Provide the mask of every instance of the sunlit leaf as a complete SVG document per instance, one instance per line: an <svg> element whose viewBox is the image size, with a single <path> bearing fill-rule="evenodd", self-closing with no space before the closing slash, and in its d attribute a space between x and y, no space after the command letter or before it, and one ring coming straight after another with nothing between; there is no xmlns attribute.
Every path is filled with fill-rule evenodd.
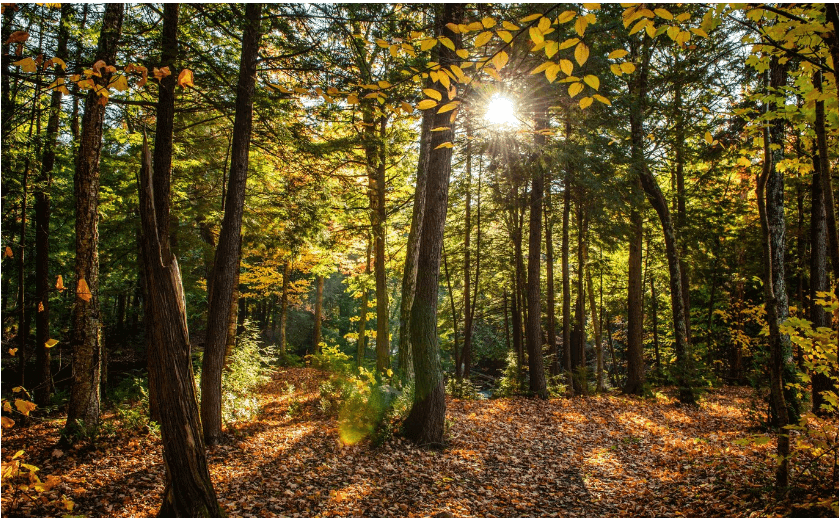
<svg viewBox="0 0 839 518"><path fill-rule="evenodd" d="M712 135L711 135L710 131L706 131L704 135L704 139L708 144L712 144L714 140Z"/></svg>
<svg viewBox="0 0 839 518"><path fill-rule="evenodd" d="M599 78L597 76L591 75L586 75L583 79L584 82L592 88L596 90L599 90L600 82Z"/></svg>
<svg viewBox="0 0 839 518"><path fill-rule="evenodd" d="M577 13L574 11L570 10L566 10L558 16L557 21L559 23L566 23L571 20L575 17Z"/></svg>
<svg viewBox="0 0 839 518"><path fill-rule="evenodd" d="M441 101L442 99L442 94L437 90L429 88L425 89L423 89L423 93L429 97L437 101Z"/></svg>
<svg viewBox="0 0 839 518"><path fill-rule="evenodd" d="M567 39L562 42L559 47L559 50L564 50L568 48L572 47L580 42L579 38L574 37L574 38Z"/></svg>
<svg viewBox="0 0 839 518"><path fill-rule="evenodd" d="M420 47L421 51L427 51L433 48L437 44L437 40L435 39L426 39L421 41L420 42Z"/></svg>
<svg viewBox="0 0 839 518"><path fill-rule="evenodd" d="M668 20L673 20L673 16L670 12L663 8L658 8L654 10L654 12L658 17Z"/></svg>
<svg viewBox="0 0 839 518"><path fill-rule="evenodd" d="M585 109L588 107L593 103L593 99L590 97L584 97L580 100L579 105L581 109Z"/></svg>
<svg viewBox="0 0 839 518"><path fill-rule="evenodd" d="M630 74L634 72L636 69L636 65L633 63L629 62L625 62L620 64L620 68L622 72L626 74Z"/></svg>
<svg viewBox="0 0 839 518"><path fill-rule="evenodd" d="M456 54L462 59L467 59L469 56L469 52L465 49L457 49Z"/></svg>
<svg viewBox="0 0 839 518"><path fill-rule="evenodd" d="M194 87L194 75L192 71L188 69L184 69L178 74L177 82L178 86L183 87L188 87L186 86Z"/></svg>
<svg viewBox="0 0 839 518"><path fill-rule="evenodd" d="M538 28L534 26L529 28L529 34L531 39L534 43L539 44L544 42L544 36Z"/></svg>
<svg viewBox="0 0 839 518"><path fill-rule="evenodd" d="M474 42L475 47L480 47L488 43L491 39L493 35L493 31L484 31L477 36Z"/></svg>
<svg viewBox="0 0 839 518"><path fill-rule="evenodd" d="M619 59L624 57L629 54L629 52L623 49L619 49L612 51L607 57L610 59Z"/></svg>
<svg viewBox="0 0 839 518"><path fill-rule="evenodd" d="M504 66L508 63L509 57L507 53L502 51L495 55L492 59L492 63L496 70L500 71Z"/></svg>
<svg viewBox="0 0 839 518"><path fill-rule="evenodd" d="M520 27L508 21L503 21L501 26L505 29L513 31L520 29L518 28Z"/></svg>
<svg viewBox="0 0 839 518"><path fill-rule="evenodd" d="M580 42L575 48L574 57L578 64L582 66L587 60L590 52L588 47L584 43Z"/></svg>
<svg viewBox="0 0 839 518"><path fill-rule="evenodd" d="M435 150L445 148L453 148L453 143L451 142L445 142L439 145L434 148Z"/></svg>
<svg viewBox="0 0 839 518"><path fill-rule="evenodd" d="M583 17L579 17L575 22L574 27L575 31L580 37L584 36L588 23L588 21Z"/></svg>
<svg viewBox="0 0 839 518"><path fill-rule="evenodd" d="M488 17L483 17L481 21L483 27L488 29L494 27L497 23L495 19Z"/></svg>
<svg viewBox="0 0 839 518"><path fill-rule="evenodd" d="M36 72L37 68L37 64L35 62L30 56L21 60L12 63L13 65L21 67L22 71L27 73L31 73Z"/></svg>
<svg viewBox="0 0 839 518"><path fill-rule="evenodd" d="M555 65L556 64L550 61L547 61L542 63L531 71L530 73L531 75L540 73L544 71L551 66Z"/></svg>
<svg viewBox="0 0 839 518"><path fill-rule="evenodd" d="M438 114L445 113L449 111L454 110L460 103L456 101L457 102L451 102L444 105L440 107L440 108L437 112Z"/></svg>
<svg viewBox="0 0 839 518"><path fill-rule="evenodd" d="M513 40L513 36L509 31L503 30L499 30L498 29L497 34L501 39L507 43L509 43Z"/></svg>
<svg viewBox="0 0 839 518"><path fill-rule="evenodd" d="M10 348L9 347L8 352L11 356L15 356L17 351L18 351L18 348Z"/></svg>
<svg viewBox="0 0 839 518"><path fill-rule="evenodd" d="M547 32L551 25L551 21L548 17L544 17L539 20L539 21L537 25L538 29L544 34Z"/></svg>
<svg viewBox="0 0 839 518"><path fill-rule="evenodd" d="M593 98L604 104L611 106L611 101L607 98L599 94L594 94Z"/></svg>
<svg viewBox="0 0 839 518"><path fill-rule="evenodd" d="M444 36L442 36L438 38L439 42L448 48L452 50L455 50L455 45L452 40Z"/></svg>
<svg viewBox="0 0 839 518"><path fill-rule="evenodd" d="M522 23L527 23L542 17L542 13L535 13L520 19L521 24Z"/></svg>
<svg viewBox="0 0 839 518"><path fill-rule="evenodd" d="M561 68L560 65L549 62L548 64L550 65L545 72L545 75L549 82L553 83L556 79L557 75Z"/></svg>
<svg viewBox="0 0 839 518"><path fill-rule="evenodd" d="M551 41L546 43L544 50L546 55L549 59L553 57L558 51L559 44L555 41Z"/></svg>
<svg viewBox="0 0 839 518"><path fill-rule="evenodd" d="M569 96L573 98L583 90L583 84L579 82L575 82L570 85L568 90L569 94Z"/></svg>
<svg viewBox="0 0 839 518"><path fill-rule="evenodd" d="M13 258L14 255L12 250L11 247L7 246L5 247L4 256L7 258Z"/></svg>
<svg viewBox="0 0 839 518"><path fill-rule="evenodd" d="M18 411L24 415L28 416L30 412L36 408L36 405L32 402L20 399L16 399L14 404Z"/></svg>
<svg viewBox="0 0 839 518"><path fill-rule="evenodd" d="M559 66L562 71L565 75L569 75L573 72L574 66L572 61L565 59L561 59L559 62Z"/></svg>
<svg viewBox="0 0 839 518"><path fill-rule="evenodd" d="M76 296L84 301L89 302L92 298L92 294L85 279L81 278L78 282L76 293Z"/></svg>
<svg viewBox="0 0 839 518"><path fill-rule="evenodd" d="M56 284L55 286L57 290L62 291L66 288L65 287L63 283L63 279L62 275L58 275L57 278Z"/></svg>
<svg viewBox="0 0 839 518"><path fill-rule="evenodd" d="M417 106L418 109L423 110L429 109L437 106L437 102L433 100L429 99L425 99L425 100L420 101Z"/></svg>
<svg viewBox="0 0 839 518"><path fill-rule="evenodd" d="M51 348L55 346L55 345L59 343L59 341L55 339L49 339L44 344L46 348Z"/></svg>

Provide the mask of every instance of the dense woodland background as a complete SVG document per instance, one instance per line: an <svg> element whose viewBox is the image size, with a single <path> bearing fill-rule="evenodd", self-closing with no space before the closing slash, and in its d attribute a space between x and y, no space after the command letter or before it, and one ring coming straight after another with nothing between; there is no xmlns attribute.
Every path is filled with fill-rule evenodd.
<svg viewBox="0 0 839 518"><path fill-rule="evenodd" d="M691 408L724 385L753 387L761 437L773 440L775 485L781 497L818 479L819 498L837 488L837 348L839 253L836 224L838 103L834 68L839 56L839 16L834 5L583 4L579 5L215 4L2 4L2 355L3 427L23 432L33 419L62 419L64 444L98 435L107 412L142 400L142 420L162 437L167 479L161 515L220 514L204 448L222 443L234 423L256 418L260 406L253 393L274 367L310 365L331 371L341 383L321 390L326 411L334 405L346 444L396 431L420 445L445 445L447 395L459 398L527 396L542 398L619 393L653 398L670 389L673 400ZM4 446L4 510L8 491L53 491ZM500 98L513 103L515 118L499 120ZM825 498L817 506L836 509L836 499Z"/></svg>

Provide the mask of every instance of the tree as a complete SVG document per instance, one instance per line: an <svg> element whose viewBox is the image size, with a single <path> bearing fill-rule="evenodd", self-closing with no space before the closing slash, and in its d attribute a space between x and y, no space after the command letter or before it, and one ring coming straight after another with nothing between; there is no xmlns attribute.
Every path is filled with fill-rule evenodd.
<svg viewBox="0 0 839 518"><path fill-rule="evenodd" d="M236 101L236 115L234 124L229 181L224 216L213 268L213 276L208 315L208 328L201 380L202 394L201 410L205 441L210 446L217 444L221 434L221 373L224 362L232 301L231 295L239 268L241 251L241 233L250 144L253 122L253 99L255 88L257 58L259 50L262 4L248 4L245 9L242 50Z"/></svg>
<svg viewBox="0 0 839 518"><path fill-rule="evenodd" d="M108 85L111 75L106 68L114 64L123 21L124 4L106 4L94 65L102 77L94 77L94 83L101 89L94 88L87 94L74 183L74 192L76 199L76 252L75 273L77 282L76 293L76 302L73 313L73 381L68 410L67 427L72 428L79 420L88 426L98 424L100 411L101 361L102 354L101 323L99 292L98 212L100 177L99 171L106 98L98 94L104 86Z"/></svg>
<svg viewBox="0 0 839 518"><path fill-rule="evenodd" d="M437 330L437 305L439 274L443 235L446 218L452 152L450 147L442 145L453 140L454 128L451 114L437 111L429 128L445 128L449 130L434 132L429 140L426 184L426 196L419 247L415 298L412 305L410 321L410 330L415 376L415 394L412 408L404 423L404 429L407 437L420 444L442 444L444 428L446 406ZM435 24L436 32L449 38L457 46L461 38L445 25L460 22L463 12L461 6L447 4L435 6ZM439 63L445 68L459 63L459 59L453 50L443 46L440 50ZM435 83L433 87L441 96L449 94L442 84ZM421 140L429 137L421 135Z"/></svg>

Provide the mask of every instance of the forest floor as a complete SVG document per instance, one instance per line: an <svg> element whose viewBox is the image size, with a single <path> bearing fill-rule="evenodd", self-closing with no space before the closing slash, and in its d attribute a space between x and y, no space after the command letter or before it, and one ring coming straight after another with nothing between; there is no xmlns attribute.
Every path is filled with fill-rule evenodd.
<svg viewBox="0 0 839 518"><path fill-rule="evenodd" d="M449 516L463 517L578 516L760 516L789 515L812 516L812 510L798 509L788 501L776 502L771 492L773 466L768 457L775 442L737 444L754 433L760 418L750 388L722 388L705 393L700 408L683 408L664 393L650 400L610 395L543 401L522 398L448 402L448 444L442 450L420 449L397 437L376 448L365 441L349 447L339 440L337 419L320 411L318 386L330 375L312 368L282 369L258 392L262 413L257 421L238 426L223 444L208 451L209 463L218 497L230 516L261 517L393 516L406 517ZM52 474L62 480L41 503L6 489L2 496L3 516L59 516L60 493L74 500L73 516L153 517L159 507L164 475L160 438L148 433L119 431L92 444L79 443L63 450L58 444L61 419L35 421L3 431L2 456L7 460L17 449L26 449L25 462L39 466L41 478Z"/></svg>

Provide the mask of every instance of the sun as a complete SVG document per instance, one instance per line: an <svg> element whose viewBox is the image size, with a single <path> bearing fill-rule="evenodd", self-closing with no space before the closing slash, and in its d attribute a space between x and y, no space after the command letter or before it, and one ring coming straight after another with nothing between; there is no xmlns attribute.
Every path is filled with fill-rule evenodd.
<svg viewBox="0 0 839 518"><path fill-rule="evenodd" d="M492 97L487 105L485 116L485 120L493 125L504 126L515 126L519 124L514 103L510 99L498 94Z"/></svg>

